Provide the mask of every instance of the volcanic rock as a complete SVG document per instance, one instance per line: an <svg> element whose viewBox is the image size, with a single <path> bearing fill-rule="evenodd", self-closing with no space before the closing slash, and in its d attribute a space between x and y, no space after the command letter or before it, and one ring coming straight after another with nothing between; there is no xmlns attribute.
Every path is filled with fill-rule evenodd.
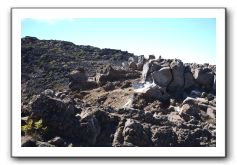
<svg viewBox="0 0 237 165"><path fill-rule="evenodd" d="M152 73L152 76L156 84L162 87L167 87L171 81L172 80L172 76L171 71L169 67L164 67L159 70Z"/></svg>
<svg viewBox="0 0 237 165"><path fill-rule="evenodd" d="M169 88L168 86L169 91L174 92L177 90L179 90L183 88L184 84L184 70L185 68L182 61L180 60L176 60L176 59L171 62L170 67L172 71L171 70L172 74L172 81L169 86Z"/></svg>

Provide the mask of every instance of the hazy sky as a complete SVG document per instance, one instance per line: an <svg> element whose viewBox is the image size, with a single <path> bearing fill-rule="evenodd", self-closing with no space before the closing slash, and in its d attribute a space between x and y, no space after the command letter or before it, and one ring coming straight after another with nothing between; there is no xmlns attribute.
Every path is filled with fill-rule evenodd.
<svg viewBox="0 0 237 165"><path fill-rule="evenodd" d="M109 48L125 50L136 55L146 55L153 54L157 56L161 55L164 58L177 58L187 62L208 63L215 64L216 50L216 22L215 18L136 18L81 18L77 19L47 20L26 19L22 20L21 36L34 36L40 39L50 39L70 41L79 45L89 45L101 48Z"/></svg>

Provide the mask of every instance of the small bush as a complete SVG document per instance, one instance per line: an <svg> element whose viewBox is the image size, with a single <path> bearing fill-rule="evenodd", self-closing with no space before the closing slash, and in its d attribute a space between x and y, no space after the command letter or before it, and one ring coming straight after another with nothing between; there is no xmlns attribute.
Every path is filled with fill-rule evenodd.
<svg viewBox="0 0 237 165"><path fill-rule="evenodd" d="M46 134L48 130L46 125L44 128L42 121L42 119L39 120L34 122L32 119L28 119L26 123L26 125L22 126L21 127L22 130L25 134L30 135L42 134Z"/></svg>

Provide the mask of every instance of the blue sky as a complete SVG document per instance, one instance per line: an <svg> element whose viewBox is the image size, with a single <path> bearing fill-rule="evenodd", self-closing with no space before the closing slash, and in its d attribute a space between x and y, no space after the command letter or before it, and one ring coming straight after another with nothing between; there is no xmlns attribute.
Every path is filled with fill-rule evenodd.
<svg viewBox="0 0 237 165"><path fill-rule="evenodd" d="M109 48L125 50L138 55L146 55L153 54L158 57L160 55L164 58L177 58L187 62L208 63L215 64L216 50L216 22L215 18L80 18L76 19L59 19L55 20L23 19L21 27L21 36L34 36L40 39L50 39L70 41L79 45L89 45L101 48Z"/></svg>

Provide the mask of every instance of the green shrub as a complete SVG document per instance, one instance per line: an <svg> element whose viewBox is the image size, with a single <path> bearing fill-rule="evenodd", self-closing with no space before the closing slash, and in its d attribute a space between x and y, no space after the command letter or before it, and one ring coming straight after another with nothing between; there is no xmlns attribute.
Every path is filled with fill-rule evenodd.
<svg viewBox="0 0 237 165"><path fill-rule="evenodd" d="M26 125L22 126L21 127L22 131L26 134L29 135L42 134L46 134L48 130L46 125L44 128L43 124L42 119L41 119L37 121L33 121L32 119L28 119L26 123Z"/></svg>

